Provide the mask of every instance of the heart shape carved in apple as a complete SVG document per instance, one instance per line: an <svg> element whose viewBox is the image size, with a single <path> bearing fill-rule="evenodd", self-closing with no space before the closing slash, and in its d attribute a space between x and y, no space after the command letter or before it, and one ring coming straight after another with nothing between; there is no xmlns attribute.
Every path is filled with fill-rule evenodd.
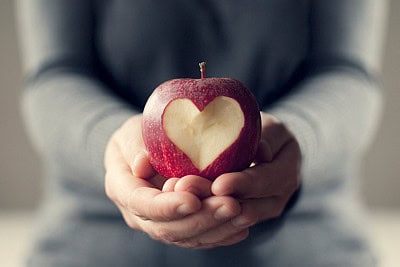
<svg viewBox="0 0 400 267"><path fill-rule="evenodd" d="M244 117L243 112L239 104L235 99L224 96L215 97L201 112L190 99L184 98L175 99L168 104L164 111L163 118L163 127L168 138L192 161L193 165L201 171L205 169L224 151L231 146L238 137L244 125Z"/></svg>
<svg viewBox="0 0 400 267"><path fill-rule="evenodd" d="M201 75L201 79L185 78L179 78L166 81L157 86L147 101L143 111L142 134L144 143L148 152L149 160L155 171L166 178L179 178L189 175L196 175L213 180L225 173L241 171L250 166L254 159L258 148L261 131L261 119L257 100L250 90L238 80L231 78L206 77L205 62L199 63Z"/></svg>

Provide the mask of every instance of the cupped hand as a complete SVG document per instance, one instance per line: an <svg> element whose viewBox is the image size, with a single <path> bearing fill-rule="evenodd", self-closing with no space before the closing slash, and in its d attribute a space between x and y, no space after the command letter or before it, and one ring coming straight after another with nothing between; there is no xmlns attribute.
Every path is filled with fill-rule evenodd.
<svg viewBox="0 0 400 267"><path fill-rule="evenodd" d="M241 214L232 220L232 224L238 227L248 227L262 221L273 218L279 217L285 209L286 205L293 194L299 188L300 182L300 171L301 155L299 145L295 138L281 122L271 115L261 112L262 128L261 139L254 166L248 168L241 172L229 173L223 174L215 180L212 186L212 193L217 196L233 196L240 200L242 209Z"/></svg>
<svg viewBox="0 0 400 267"><path fill-rule="evenodd" d="M105 189L107 196L114 202L121 212L127 225L133 229L145 232L153 238L170 244L174 244L182 247L201 248L209 248L234 244L246 238L248 234L248 229L234 227L229 221L241 213L241 208L239 202L229 195L211 196L212 183L201 177L191 175L178 179L167 179L156 173L150 165L142 138L141 126L142 120L141 115L137 115L128 120L123 126L114 133L109 142L105 154L105 166L106 170Z"/></svg>

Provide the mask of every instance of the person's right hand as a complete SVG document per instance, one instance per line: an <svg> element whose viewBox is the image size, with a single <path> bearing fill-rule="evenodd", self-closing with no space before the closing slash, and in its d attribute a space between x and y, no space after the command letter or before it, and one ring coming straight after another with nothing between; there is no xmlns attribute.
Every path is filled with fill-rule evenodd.
<svg viewBox="0 0 400 267"><path fill-rule="evenodd" d="M174 244L182 247L199 248L209 248L234 244L246 238L249 230L235 227L229 221L240 214L241 209L238 201L229 196L211 196L211 181L201 177L192 175L177 179L167 179L156 173L150 165L142 137L141 127L142 115L137 115L128 120L123 126L114 133L109 142L105 154L105 166L106 170L105 185L106 194L114 202L121 212L127 225L133 229L143 231L153 238L169 244Z"/></svg>

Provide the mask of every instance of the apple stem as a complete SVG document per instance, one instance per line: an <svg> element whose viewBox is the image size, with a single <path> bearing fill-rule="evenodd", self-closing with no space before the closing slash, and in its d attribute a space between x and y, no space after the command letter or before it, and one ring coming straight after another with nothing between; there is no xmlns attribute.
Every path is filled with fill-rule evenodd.
<svg viewBox="0 0 400 267"><path fill-rule="evenodd" d="M204 79L206 76L206 62L203 62L199 63L199 64L201 75L201 79Z"/></svg>

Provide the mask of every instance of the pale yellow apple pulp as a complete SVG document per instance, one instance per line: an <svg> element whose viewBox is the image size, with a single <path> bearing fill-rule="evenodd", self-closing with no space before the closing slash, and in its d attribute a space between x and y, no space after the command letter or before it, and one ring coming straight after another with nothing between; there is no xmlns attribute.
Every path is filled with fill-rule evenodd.
<svg viewBox="0 0 400 267"><path fill-rule="evenodd" d="M191 100L185 98L181 99L175 99L168 104L163 115L163 126L166 134L171 141L190 158L194 166L201 171L205 169L222 153L235 142L244 126L244 117L243 112L238 102L232 98L224 96L218 96L212 101L201 111L195 106Z"/></svg>

